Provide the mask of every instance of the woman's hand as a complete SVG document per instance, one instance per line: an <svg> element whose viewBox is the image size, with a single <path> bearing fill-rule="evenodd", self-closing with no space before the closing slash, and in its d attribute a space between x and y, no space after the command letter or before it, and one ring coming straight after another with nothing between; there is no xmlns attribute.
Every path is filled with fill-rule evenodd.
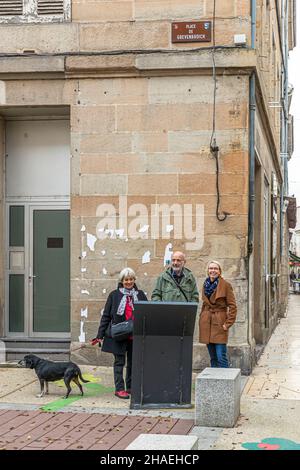
<svg viewBox="0 0 300 470"><path fill-rule="evenodd" d="M90 344L94 346L95 345L100 343L101 345L102 341L102 340L98 338L93 338L90 342Z"/></svg>

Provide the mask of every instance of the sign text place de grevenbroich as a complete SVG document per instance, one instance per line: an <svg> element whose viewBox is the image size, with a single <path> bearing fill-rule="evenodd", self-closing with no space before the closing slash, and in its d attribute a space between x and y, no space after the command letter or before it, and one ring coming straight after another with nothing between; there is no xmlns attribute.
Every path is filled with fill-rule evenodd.
<svg viewBox="0 0 300 470"><path fill-rule="evenodd" d="M172 43L187 42L211 42L211 21L198 21L196 22L180 22L172 23Z"/></svg>

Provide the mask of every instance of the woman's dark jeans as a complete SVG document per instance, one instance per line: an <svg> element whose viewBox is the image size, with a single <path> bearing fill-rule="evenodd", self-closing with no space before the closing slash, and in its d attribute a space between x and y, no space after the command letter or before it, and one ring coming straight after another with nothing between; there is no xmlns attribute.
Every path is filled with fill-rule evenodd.
<svg viewBox="0 0 300 470"><path fill-rule="evenodd" d="M211 365L211 367L228 368L229 366L227 355L227 345L225 344L220 344L209 343L207 346L210 357Z"/></svg>
<svg viewBox="0 0 300 470"><path fill-rule="evenodd" d="M132 345L133 341L128 339L125 354L119 354L121 355L114 354L115 361L114 362L114 374L115 390L120 391L125 390L124 380L123 375L123 371L125 364L126 357L127 355L126 378L126 390L131 390L131 384L132 362Z"/></svg>

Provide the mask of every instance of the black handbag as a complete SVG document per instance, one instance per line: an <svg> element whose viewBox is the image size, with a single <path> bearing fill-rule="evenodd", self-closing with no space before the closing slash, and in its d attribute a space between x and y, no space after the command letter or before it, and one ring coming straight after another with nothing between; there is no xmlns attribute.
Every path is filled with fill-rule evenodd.
<svg viewBox="0 0 300 470"><path fill-rule="evenodd" d="M115 324L111 324L111 337L117 341L122 341L128 339L133 333L133 320L130 320L122 322Z"/></svg>

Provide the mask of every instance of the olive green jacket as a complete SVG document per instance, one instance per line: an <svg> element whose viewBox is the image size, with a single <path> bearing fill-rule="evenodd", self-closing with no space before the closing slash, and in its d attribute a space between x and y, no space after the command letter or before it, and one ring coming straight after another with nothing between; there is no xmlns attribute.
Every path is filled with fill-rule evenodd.
<svg viewBox="0 0 300 470"><path fill-rule="evenodd" d="M171 268L169 268L159 276L156 282L156 285L153 291L151 299L152 301L181 302L199 302L199 293L197 287L196 281L192 273L189 269L185 268L183 270L184 276L180 283L180 287L184 292L187 298L187 300L181 291L178 287L176 282L173 278L171 274Z"/></svg>

